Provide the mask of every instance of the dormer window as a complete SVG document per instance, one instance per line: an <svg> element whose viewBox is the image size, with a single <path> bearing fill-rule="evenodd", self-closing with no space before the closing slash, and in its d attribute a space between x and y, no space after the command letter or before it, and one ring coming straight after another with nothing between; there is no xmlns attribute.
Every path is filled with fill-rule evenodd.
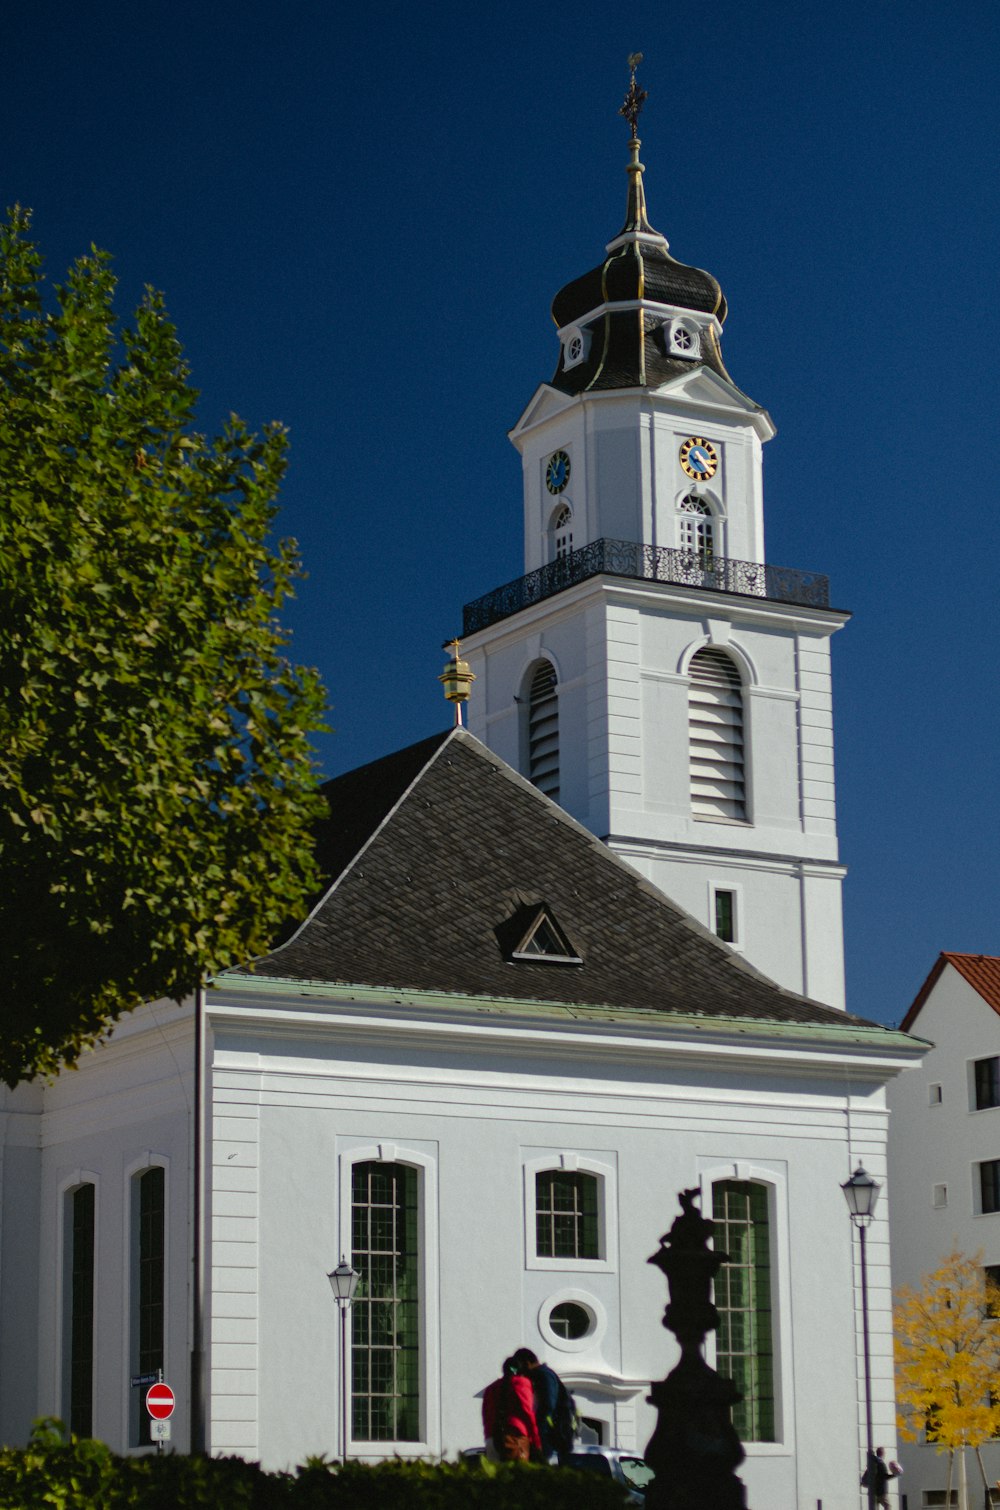
<svg viewBox="0 0 1000 1510"><path fill-rule="evenodd" d="M582 965L582 959L546 904L521 905L515 913L495 930L507 962L545 963L567 965Z"/></svg>
<svg viewBox="0 0 1000 1510"><path fill-rule="evenodd" d="M698 359L701 355L701 333L699 328L691 319L679 318L670 322L664 329L666 353L671 356Z"/></svg>
<svg viewBox="0 0 1000 1510"><path fill-rule="evenodd" d="M574 328L566 332L563 341L563 369L568 370L578 365L584 361L589 353L590 339L590 332L584 329Z"/></svg>

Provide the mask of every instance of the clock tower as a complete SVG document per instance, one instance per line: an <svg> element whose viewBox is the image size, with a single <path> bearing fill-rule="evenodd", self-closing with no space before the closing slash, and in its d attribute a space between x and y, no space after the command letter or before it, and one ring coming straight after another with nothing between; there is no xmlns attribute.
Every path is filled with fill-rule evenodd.
<svg viewBox="0 0 1000 1510"><path fill-rule="evenodd" d="M600 264L560 289L551 306L560 348L555 374L538 388L510 435L523 464L524 576L465 606L464 653L478 679L469 707L469 728L752 964L786 987L837 1006L844 1005L841 884L836 837L829 640L848 616L830 607L827 578L766 563L761 448L776 433L767 412L735 385L720 352L727 303L713 275L677 261L647 215L636 123L643 98L634 70L622 113L631 124L626 217Z"/></svg>

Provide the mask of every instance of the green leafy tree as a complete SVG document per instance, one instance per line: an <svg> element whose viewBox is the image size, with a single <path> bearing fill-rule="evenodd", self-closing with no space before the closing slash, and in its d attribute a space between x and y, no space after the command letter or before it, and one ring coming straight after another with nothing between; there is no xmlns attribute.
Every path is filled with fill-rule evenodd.
<svg viewBox="0 0 1000 1510"><path fill-rule="evenodd" d="M311 846L311 829L322 809L309 736L323 726L324 693L316 672L290 663L277 614L300 570L293 543L269 544L287 442L279 425L253 436L235 416L213 440L194 429L196 394L160 295L149 289L129 328L120 328L113 309L115 282L106 253L80 257L48 308L27 212L14 210L0 227L0 945L0 1075L7 1084L69 1064L122 1013L153 997L184 998L208 973L266 950L285 921L303 912L319 881Z"/></svg>
<svg viewBox="0 0 1000 1510"><path fill-rule="evenodd" d="M1000 1293L982 1268L981 1254L971 1257L953 1250L936 1270L925 1277L920 1289L904 1287L898 1291L894 1313L896 1385L899 1430L905 1440L918 1440L922 1432L942 1452L959 1453L959 1465L964 1475L964 1449L971 1446L978 1456L981 1444L1000 1435L1000 1398L995 1395L1000 1374Z"/></svg>

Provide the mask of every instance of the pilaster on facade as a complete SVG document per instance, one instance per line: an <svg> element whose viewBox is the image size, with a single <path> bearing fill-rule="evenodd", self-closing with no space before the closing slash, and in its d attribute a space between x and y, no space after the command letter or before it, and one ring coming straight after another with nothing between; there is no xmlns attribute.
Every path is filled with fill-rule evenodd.
<svg viewBox="0 0 1000 1510"><path fill-rule="evenodd" d="M244 1074L234 1077L216 1069L212 1085L209 1292L211 1297L210 1450L217 1455L235 1454L253 1457L258 1455L259 1380L258 1375L258 1316L260 1273L259 1230L259 1091Z"/></svg>

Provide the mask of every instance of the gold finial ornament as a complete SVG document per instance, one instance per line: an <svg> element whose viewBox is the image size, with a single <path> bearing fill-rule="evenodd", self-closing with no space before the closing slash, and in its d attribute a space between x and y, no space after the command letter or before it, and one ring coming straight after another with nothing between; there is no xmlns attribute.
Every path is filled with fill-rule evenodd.
<svg viewBox="0 0 1000 1510"><path fill-rule="evenodd" d="M630 124L632 138L636 139L638 118L647 96L647 91L638 88L636 80L636 69L643 60L643 55L640 51L629 55L628 62L630 73L630 86L619 112Z"/></svg>
<svg viewBox="0 0 1000 1510"><path fill-rule="evenodd" d="M458 638L444 642L442 648L452 650L452 660L448 662L438 679L442 684L446 699L455 705L455 722L457 727L462 727L462 704L468 700L472 682L476 679L469 666L468 662L460 658L460 642Z"/></svg>

